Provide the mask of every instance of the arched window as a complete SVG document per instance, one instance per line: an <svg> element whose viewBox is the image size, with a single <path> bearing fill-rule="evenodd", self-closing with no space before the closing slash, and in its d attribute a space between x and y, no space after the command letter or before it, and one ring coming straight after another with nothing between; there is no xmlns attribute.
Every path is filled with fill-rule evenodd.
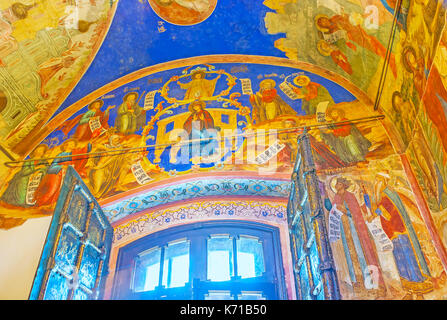
<svg viewBox="0 0 447 320"><path fill-rule="evenodd" d="M215 221L197 223L175 227L144 237L120 249L114 282L113 297L119 299L150 299L213 300L282 299L286 298L278 229L268 225L243 221Z"/></svg>

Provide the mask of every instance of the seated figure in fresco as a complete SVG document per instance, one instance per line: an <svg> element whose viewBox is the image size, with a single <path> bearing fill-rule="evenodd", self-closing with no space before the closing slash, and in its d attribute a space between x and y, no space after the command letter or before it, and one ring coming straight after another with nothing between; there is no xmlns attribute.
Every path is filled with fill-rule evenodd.
<svg viewBox="0 0 447 320"><path fill-rule="evenodd" d="M127 155L112 155L98 158L92 158L88 163L89 170L88 175L92 193L98 199L102 198L114 189L118 191L122 191L126 190L122 186L120 180L123 171L129 170L127 163ZM111 152L125 148L121 143L121 136L114 134L109 137L109 142L98 148L95 152Z"/></svg>
<svg viewBox="0 0 447 320"><path fill-rule="evenodd" d="M321 138L338 156L342 161L348 164L364 161L367 153L372 144L368 139L364 137L357 127L353 124L348 123L341 125L335 125L331 128L329 127L321 130ZM329 110L329 118L334 122L348 121L343 110L339 108L333 108Z"/></svg>
<svg viewBox="0 0 447 320"><path fill-rule="evenodd" d="M416 51L412 46L408 46L403 49L402 58L402 62L406 70L413 75L413 84L414 88L418 94L418 98L421 99L424 94L424 91L426 87L427 77L425 67L425 62L424 57L418 58Z"/></svg>
<svg viewBox="0 0 447 320"><path fill-rule="evenodd" d="M328 108L335 104L334 100L328 90L323 86L317 83L311 81L309 77L304 75L300 75L295 78L294 82L297 87L290 85L293 90L298 96L299 99L302 99L302 107L307 115L316 115L318 105L323 102L328 102L327 107Z"/></svg>
<svg viewBox="0 0 447 320"><path fill-rule="evenodd" d="M0 67L4 65L2 59L18 49L18 44L16 40L12 35L13 31L13 23L19 20L26 19L28 15L28 11L34 7L34 5L27 5L17 2L8 8L0 11Z"/></svg>
<svg viewBox="0 0 447 320"><path fill-rule="evenodd" d="M66 121L62 126L57 129L60 130L67 136L70 131L76 126L77 126L76 130L72 137L80 142L85 142L97 137L101 134L101 128L108 129L109 110L115 108L115 106L109 106L105 111L101 111L101 107L105 104L102 100L96 100L89 105L86 113L82 114L71 120ZM101 125L101 127L92 132L89 121L97 117Z"/></svg>
<svg viewBox="0 0 447 320"><path fill-rule="evenodd" d="M140 95L136 92L130 92L124 96L123 102L119 107L117 113L117 117L115 121L115 127L118 132L124 135L129 135L134 134L144 126L146 121L146 113L144 109L138 105L138 101L137 100Z"/></svg>
<svg viewBox="0 0 447 320"><path fill-rule="evenodd" d="M205 110L206 104L205 102L197 100L190 104L189 109L191 115L187 119L184 124L184 128L189 135L192 135L193 130L197 130L202 131L208 129L213 129L215 128L214 124L214 120L209 112ZM194 122L198 123L194 126Z"/></svg>
<svg viewBox="0 0 447 320"><path fill-rule="evenodd" d="M376 175L374 188L375 198L375 208L374 213L380 217L381 224L384 231L393 244L393 253L403 288L407 291L407 295L402 299L413 299L413 294L418 299L423 299L423 294L433 290L433 284L431 280L431 275L428 266L412 223L404 205L403 200L411 201L391 188L389 184L390 176L386 173L381 173Z"/></svg>
<svg viewBox="0 0 447 320"><path fill-rule="evenodd" d="M208 98L213 97L216 86L218 80L221 76L219 75L214 79L209 80L205 78L206 74L204 70L199 68L192 71L191 76L191 82L183 83L177 80L177 84L182 88L180 89L186 90L185 97L184 95L183 100L194 100L204 98ZM175 80L179 77L174 77Z"/></svg>
<svg viewBox="0 0 447 320"><path fill-rule="evenodd" d="M336 192L333 203L337 205L337 209L344 213L341 220L342 238L345 248L345 253L353 287L355 293L368 296L365 285L365 275L367 266L375 266L379 271L379 289L374 293L378 296L385 294L385 286L383 278L379 268L379 264L374 243L371 239L369 233L362 210L355 195L347 189L351 186L350 181L344 178L337 178L335 186Z"/></svg>
<svg viewBox="0 0 447 320"><path fill-rule="evenodd" d="M82 178L86 177L85 167L87 162L87 156L80 156L78 155L90 153L92 147L90 143L84 147L80 147L77 141L73 139L69 139L62 144L62 152L55 157L64 157L60 158L54 159L36 191L36 198L38 206L54 204L57 200L58 194L62 181L63 176L63 166L72 165Z"/></svg>
<svg viewBox="0 0 447 320"><path fill-rule="evenodd" d="M190 115L185 122L183 126L190 140L196 140L200 139L200 142L192 142L189 146L189 154L191 158L204 157L208 157L213 153L212 151L219 147L218 143L213 137L213 130L218 130L221 128L215 127L214 119L209 112L205 110L206 104L204 101L197 100L189 105ZM171 152L171 162L176 162L176 156L181 147L178 145L173 145ZM209 152L204 151L205 147ZM199 152L201 154L195 154Z"/></svg>
<svg viewBox="0 0 447 320"><path fill-rule="evenodd" d="M411 141L413 134L414 124L416 120L415 108L411 105L409 101L404 101L402 95L399 91L395 91L392 96L392 102L391 104L392 108L392 112L388 115L392 121L394 125L398 130L399 134L402 139L405 146Z"/></svg>
<svg viewBox="0 0 447 320"><path fill-rule="evenodd" d="M356 50L356 44L374 53L380 57L386 59L387 50L383 44L374 36L370 35L364 30L360 21L362 20L360 15L355 14L350 17L348 14L343 14L335 15L329 18L328 16L323 14L317 16L315 21L317 29L323 33L330 35L342 30L346 32L348 38L346 42L347 45L354 50ZM397 68L394 54L391 54L389 64L395 78L397 77Z"/></svg>
<svg viewBox="0 0 447 320"><path fill-rule="evenodd" d="M278 157L278 161L283 164L284 167L294 167L298 150L298 146L297 135L300 134L295 131L290 132L286 131L279 134L279 140L286 146L283 150L279 152ZM297 127L296 120L292 119L287 119L283 120L283 128L286 129Z"/></svg>
<svg viewBox="0 0 447 320"><path fill-rule="evenodd" d="M347 74L351 75L353 74L353 70L351 65L346 55L341 52L335 45L331 44L324 40L320 40L317 45L317 48L320 54L324 56L331 57L334 63L336 64L344 70Z"/></svg>
<svg viewBox="0 0 447 320"><path fill-rule="evenodd" d="M260 82L260 90L255 94L250 96L250 102L253 107L253 117L257 124L267 121L275 120L277 117L287 115L296 116L297 112L282 99L275 88L277 83L272 79L266 79Z"/></svg>
<svg viewBox="0 0 447 320"><path fill-rule="evenodd" d="M9 182L7 187L5 191L0 198L0 200L10 205L22 207L29 207L30 205L26 203L26 198L28 186L31 177L35 174L39 172L45 174L48 168L49 163L45 160L40 160L36 161L32 159L39 159L43 158L48 149L47 145L43 144L37 146L30 156L30 160L26 161L23 165L21 169L17 172Z"/></svg>

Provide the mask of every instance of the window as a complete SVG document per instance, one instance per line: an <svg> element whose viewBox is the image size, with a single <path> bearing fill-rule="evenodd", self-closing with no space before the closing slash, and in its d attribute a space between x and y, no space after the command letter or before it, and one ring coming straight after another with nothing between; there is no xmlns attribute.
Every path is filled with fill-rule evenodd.
<svg viewBox="0 0 447 320"><path fill-rule="evenodd" d="M214 300L281 299L286 297L279 239L278 228L251 222L229 221L210 221L176 227L155 233L132 243L120 249L114 288L114 299L133 299Z"/></svg>
<svg viewBox="0 0 447 320"><path fill-rule="evenodd" d="M163 278L163 285L167 288L181 287L185 285L189 280L189 241L185 240L178 241L172 242L166 246L164 255Z"/></svg>
<svg viewBox="0 0 447 320"><path fill-rule="evenodd" d="M222 291L216 290L211 290L206 294L205 295L205 300L234 300L234 298L232 295L230 290L220 290Z"/></svg>
<svg viewBox="0 0 447 320"><path fill-rule="evenodd" d="M162 281L162 285L167 288L183 287L189 280L189 242L186 240L178 240L180 241L171 242L162 248L155 247L144 252L138 255L134 271L134 284L133 288L135 292L145 292L155 290L160 284L160 264L162 255L164 256L163 260Z"/></svg>
<svg viewBox="0 0 447 320"><path fill-rule="evenodd" d="M207 270L208 274L207 279L213 281L229 281L234 274L233 255L233 242L232 238L227 235L225 236L215 235L208 238L207 250L208 248L207 261Z"/></svg>
<svg viewBox="0 0 447 320"><path fill-rule="evenodd" d="M153 248L142 253L138 256L135 268L135 275L134 290L138 292L154 290L159 283L160 264L161 254L161 248Z"/></svg>
<svg viewBox="0 0 447 320"><path fill-rule="evenodd" d="M262 242L260 242L258 238L254 237L245 236L241 236L237 241L237 249L238 271L238 275L244 278L249 278L258 277L262 275L265 270L264 265L263 249Z"/></svg>
<svg viewBox="0 0 447 320"><path fill-rule="evenodd" d="M237 274L242 278L252 278L261 276L265 270L264 265L263 249L262 242L256 237L240 235L237 239L228 235L213 235L208 239L207 250L207 270L208 280L215 281L229 281L234 275L234 266L235 264L233 251L236 243L237 260Z"/></svg>

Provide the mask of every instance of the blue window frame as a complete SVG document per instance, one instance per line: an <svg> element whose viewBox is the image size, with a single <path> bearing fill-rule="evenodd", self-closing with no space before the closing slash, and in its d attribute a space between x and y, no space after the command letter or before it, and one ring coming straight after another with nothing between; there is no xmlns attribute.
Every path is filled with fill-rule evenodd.
<svg viewBox="0 0 447 320"><path fill-rule="evenodd" d="M174 227L142 238L120 249L118 257L112 298L119 299L140 299L221 300L286 299L283 268L278 229L264 224L242 221L229 221L204 222Z"/></svg>

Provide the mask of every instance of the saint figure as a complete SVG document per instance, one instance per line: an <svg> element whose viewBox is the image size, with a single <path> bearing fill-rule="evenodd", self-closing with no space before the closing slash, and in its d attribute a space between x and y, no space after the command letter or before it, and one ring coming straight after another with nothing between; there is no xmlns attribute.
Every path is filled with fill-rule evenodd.
<svg viewBox="0 0 447 320"><path fill-rule="evenodd" d="M45 160L32 160L35 159L40 159L44 157L44 155L49 148L43 144L36 147L36 148L32 153L30 157L31 159L25 162L22 167L13 177L8 183L8 185L5 191L0 198L0 200L14 206L29 207L29 206L26 202L26 198L28 186L31 177L38 172L45 174L47 170L48 166L48 162Z"/></svg>
<svg viewBox="0 0 447 320"><path fill-rule="evenodd" d="M404 205L403 200L410 201L406 196L397 192L388 184L390 177L387 173L375 175L375 208L374 213L380 217L381 224L384 231L393 244L393 253L403 288L407 291L407 295L402 299L412 299L414 294L419 299L423 299L423 294L433 290L433 286L429 269L414 228Z"/></svg>
<svg viewBox="0 0 447 320"><path fill-rule="evenodd" d="M206 74L205 71L199 69L191 73L191 81L187 83L183 83L179 81L176 82L182 89L186 90L185 96L184 96L183 100L194 100L204 98L208 98L213 96L217 82L221 75L218 75L215 79L209 80L205 79Z"/></svg>
<svg viewBox="0 0 447 320"><path fill-rule="evenodd" d="M108 129L109 110L116 107L114 106L109 106L105 111L101 111L101 107L105 104L102 100L97 100L88 105L88 110L85 114L80 115L73 119L65 122L62 126L57 129L61 130L66 135L77 125L76 130L72 138L76 139L80 142L88 141L100 135L102 129ZM95 119L93 118L98 118L101 128L92 131L90 127L90 120Z"/></svg>
<svg viewBox="0 0 447 320"><path fill-rule="evenodd" d="M119 133L126 135L134 134L143 127L144 127L146 119L146 113L144 109L138 105L137 98L138 100L139 94L136 92L130 92L123 97L123 102L120 106L117 111L118 115L115 122L115 127Z"/></svg>
<svg viewBox="0 0 447 320"><path fill-rule="evenodd" d="M255 94L250 96L250 101L253 107L253 117L256 123L260 123L273 120L280 116L289 115L296 116L297 112L284 101L279 95L276 89L275 90L276 82L272 79L266 79L260 82L260 90Z"/></svg>
<svg viewBox="0 0 447 320"><path fill-rule="evenodd" d="M342 161L348 164L364 161L367 153L372 144L367 138L365 138L355 125L349 123L343 110L338 108L334 108L329 111L329 117L334 122L342 122L346 121L346 124L328 126L332 129L321 129L321 138L338 156Z"/></svg>
<svg viewBox="0 0 447 320"><path fill-rule="evenodd" d="M297 87L290 85L291 87L298 96L298 98L302 99L302 107L307 115L315 115L317 111L318 104L327 102L326 108L328 108L335 104L334 100L328 90L323 86L315 82L312 82L309 77L304 75L300 75L294 79L294 83Z"/></svg>
<svg viewBox="0 0 447 320"><path fill-rule="evenodd" d="M343 232L342 239L349 252L345 252L348 260L348 265L350 269L351 279L354 288L354 292L362 293L366 293L365 280L365 276L368 266L375 266L379 270L379 264L374 244L370 237L369 233L362 210L354 194L347 189L352 185L346 178L337 178L335 188L337 192L334 198L334 202L337 206L337 209L344 213L342 217L342 227ZM381 273L379 273L379 289L384 293L385 288L383 278Z"/></svg>

